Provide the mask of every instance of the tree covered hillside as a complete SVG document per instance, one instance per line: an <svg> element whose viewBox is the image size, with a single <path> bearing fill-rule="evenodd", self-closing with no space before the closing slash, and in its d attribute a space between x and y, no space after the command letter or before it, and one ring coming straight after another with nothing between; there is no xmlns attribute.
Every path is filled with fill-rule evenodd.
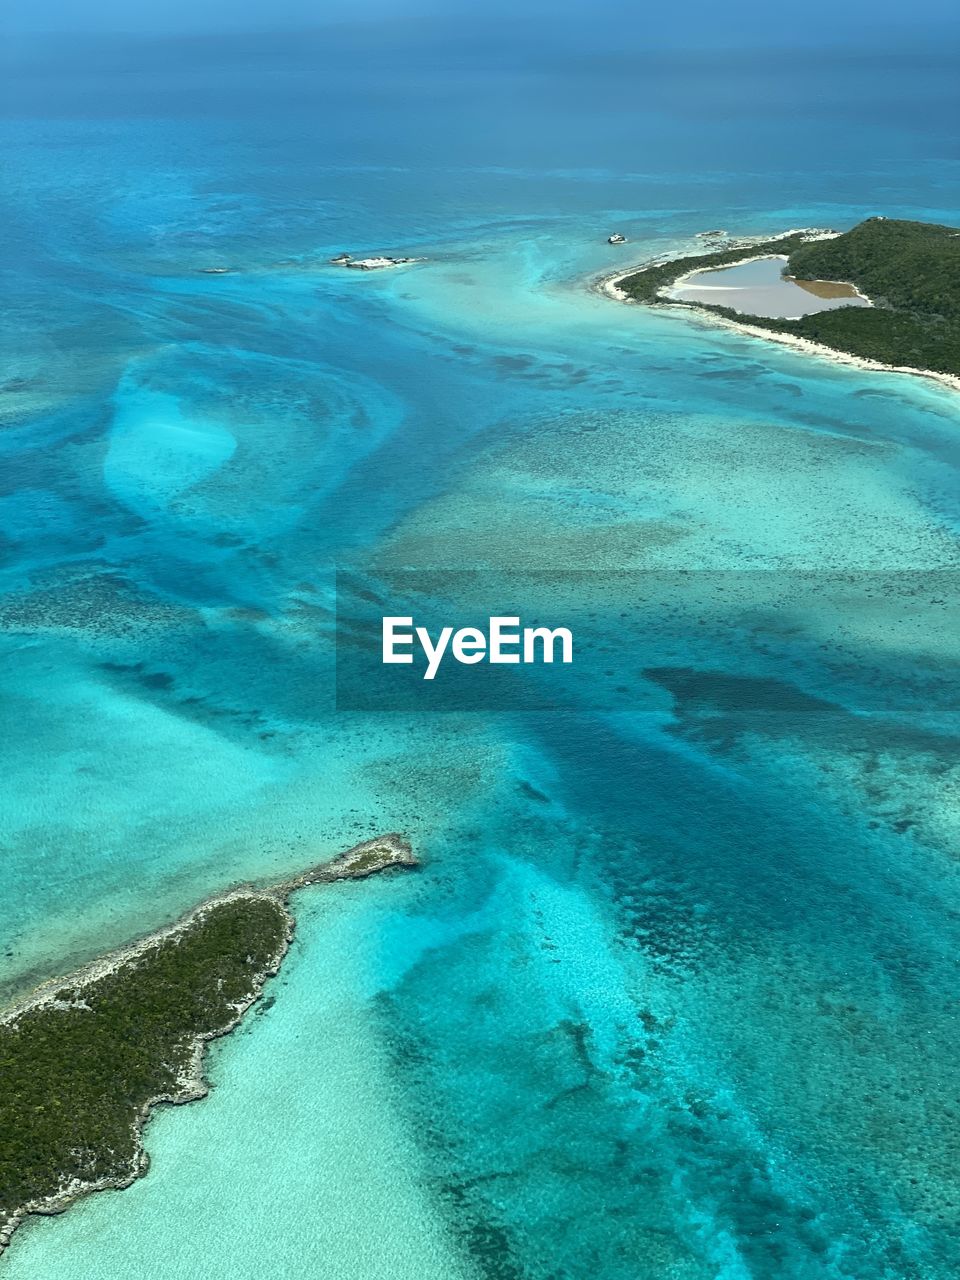
<svg viewBox="0 0 960 1280"><path fill-rule="evenodd" d="M836 239L806 242L789 253L789 273L799 279L825 279L851 281L877 305L932 316L960 319L960 229L924 223L872 217Z"/></svg>

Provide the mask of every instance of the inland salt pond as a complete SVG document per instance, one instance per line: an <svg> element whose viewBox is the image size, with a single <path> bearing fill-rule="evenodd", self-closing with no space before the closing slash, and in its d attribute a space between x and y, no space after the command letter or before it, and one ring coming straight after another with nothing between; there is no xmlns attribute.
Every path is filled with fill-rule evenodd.
<svg viewBox="0 0 960 1280"><path fill-rule="evenodd" d="M871 303L853 284L835 281L799 280L783 274L788 257L778 255L718 268L695 271L684 277L663 293L671 300L728 307L741 314L781 319L792 319L819 312L849 306L869 307Z"/></svg>

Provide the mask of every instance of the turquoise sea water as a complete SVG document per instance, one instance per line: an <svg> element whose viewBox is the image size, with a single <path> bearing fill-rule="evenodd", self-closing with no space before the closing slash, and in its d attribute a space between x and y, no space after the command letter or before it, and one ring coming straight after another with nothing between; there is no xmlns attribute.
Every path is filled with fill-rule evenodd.
<svg viewBox="0 0 960 1280"><path fill-rule="evenodd" d="M426 863L418 874L301 893L295 947L261 1010L210 1052L211 1098L150 1121L148 1178L21 1230L2 1263L13 1280L290 1276L461 1280L947 1280L960 1264L958 948L960 437L956 394L923 379L851 370L677 316L617 307L584 286L613 263L684 248L704 226L761 233L885 214L958 221L949 62L931 51L823 58L816 67L769 55L621 61L525 34L511 59L489 42L372 47L362 58L323 43L110 48L90 70L69 52L23 70L5 119L3 416L0 438L4 990L13 991L171 919L211 890L292 870L379 830L406 830ZM334 683L334 570L467 569L553 572L538 606L578 610L597 681L554 713L338 711ZM412 269L363 276L326 265L341 250L424 255Z"/></svg>

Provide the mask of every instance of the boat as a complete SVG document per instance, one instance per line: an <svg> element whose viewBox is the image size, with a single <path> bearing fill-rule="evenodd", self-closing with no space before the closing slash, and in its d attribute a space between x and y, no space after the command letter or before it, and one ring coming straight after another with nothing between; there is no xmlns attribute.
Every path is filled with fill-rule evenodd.
<svg viewBox="0 0 960 1280"><path fill-rule="evenodd" d="M621 244L626 243L626 237L620 233L614 233L609 236L607 240L608 244Z"/></svg>

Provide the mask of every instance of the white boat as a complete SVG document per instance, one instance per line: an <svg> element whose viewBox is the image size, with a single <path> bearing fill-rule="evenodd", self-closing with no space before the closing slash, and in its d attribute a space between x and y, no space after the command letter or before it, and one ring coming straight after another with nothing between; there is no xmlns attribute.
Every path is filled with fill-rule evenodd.
<svg viewBox="0 0 960 1280"><path fill-rule="evenodd" d="M607 242L610 244L621 244L626 243L626 237L620 233L614 233L609 236Z"/></svg>

